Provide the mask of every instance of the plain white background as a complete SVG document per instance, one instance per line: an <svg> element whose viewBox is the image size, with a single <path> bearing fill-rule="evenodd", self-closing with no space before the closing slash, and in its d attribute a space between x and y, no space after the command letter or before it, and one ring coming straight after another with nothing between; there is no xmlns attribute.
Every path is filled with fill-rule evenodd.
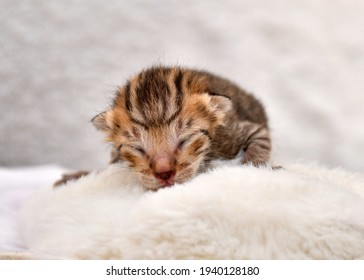
<svg viewBox="0 0 364 280"><path fill-rule="evenodd" d="M58 164L70 168L98 168L106 165L109 157L107 145L102 142L102 137L88 121L109 104L116 86L141 69L155 63L178 64L206 69L229 78L259 97L266 106L274 139L273 160L278 164L301 161L313 161L330 166L340 166L350 170L363 172L364 160L363 104L364 100L364 2L359 0L276 0L174 1L96 1L44 1L38 0L20 1L0 0L0 165L5 167L44 164Z"/></svg>

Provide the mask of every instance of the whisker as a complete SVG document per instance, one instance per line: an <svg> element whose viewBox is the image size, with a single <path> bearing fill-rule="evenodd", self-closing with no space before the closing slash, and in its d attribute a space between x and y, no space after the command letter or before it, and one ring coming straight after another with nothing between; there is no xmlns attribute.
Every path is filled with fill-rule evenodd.
<svg viewBox="0 0 364 280"><path fill-rule="evenodd" d="M113 176L119 174L128 174L126 173L130 174L134 174L139 173L139 172L131 170L127 171L129 170L118 170L120 171L113 172L110 174L109 175L109 176Z"/></svg>
<svg viewBox="0 0 364 280"><path fill-rule="evenodd" d="M114 172L127 172L138 173L138 171L132 170L128 170L124 169L126 170L119 170Z"/></svg>
<svg viewBox="0 0 364 280"><path fill-rule="evenodd" d="M128 170L135 171L131 169L132 168L126 167L116 167L120 170Z"/></svg>

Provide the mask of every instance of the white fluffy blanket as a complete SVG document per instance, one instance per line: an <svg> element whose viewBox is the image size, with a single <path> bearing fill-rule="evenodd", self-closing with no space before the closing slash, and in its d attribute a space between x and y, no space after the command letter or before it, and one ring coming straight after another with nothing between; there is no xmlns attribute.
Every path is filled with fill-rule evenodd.
<svg viewBox="0 0 364 280"><path fill-rule="evenodd" d="M207 173L198 176L189 182L154 192L146 192L136 183L134 175L117 166L112 166L101 172L92 174L66 186L55 189L47 188L38 192L27 202L22 212L21 230L25 243L34 258L129 259L364 259L364 179L358 175L339 170L330 170L317 166L299 165L276 171L266 168L259 169L247 166L228 166L224 164Z"/></svg>

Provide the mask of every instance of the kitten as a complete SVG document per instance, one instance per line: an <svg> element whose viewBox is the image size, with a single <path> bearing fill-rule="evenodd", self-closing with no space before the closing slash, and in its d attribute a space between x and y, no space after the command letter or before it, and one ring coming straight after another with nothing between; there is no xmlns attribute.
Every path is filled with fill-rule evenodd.
<svg viewBox="0 0 364 280"><path fill-rule="evenodd" d="M112 163L126 162L130 168L138 173L144 188L154 190L188 180L198 172L203 170L210 160L219 158L231 159L237 156L243 150L242 164L250 163L256 166L266 164L270 159L271 143L267 118L263 107L258 100L228 80L204 71L177 67L166 67L158 66L144 70L118 89L112 105L108 110L95 116L92 121L95 127L106 135L106 140L113 144Z"/></svg>

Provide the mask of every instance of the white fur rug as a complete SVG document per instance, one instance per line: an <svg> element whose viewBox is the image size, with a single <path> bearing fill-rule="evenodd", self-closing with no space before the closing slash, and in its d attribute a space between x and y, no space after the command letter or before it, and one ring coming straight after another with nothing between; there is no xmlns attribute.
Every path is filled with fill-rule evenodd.
<svg viewBox="0 0 364 280"><path fill-rule="evenodd" d="M21 230L25 244L33 258L102 259L364 259L364 179L358 175L339 170L329 170L322 167L304 165L288 167L284 170L273 171L267 168L255 168L247 166L229 166L223 165L186 183L154 192L146 192L136 183L134 175L117 166L112 166L99 173L95 173L57 189L46 188L38 192L27 202L22 211Z"/></svg>

